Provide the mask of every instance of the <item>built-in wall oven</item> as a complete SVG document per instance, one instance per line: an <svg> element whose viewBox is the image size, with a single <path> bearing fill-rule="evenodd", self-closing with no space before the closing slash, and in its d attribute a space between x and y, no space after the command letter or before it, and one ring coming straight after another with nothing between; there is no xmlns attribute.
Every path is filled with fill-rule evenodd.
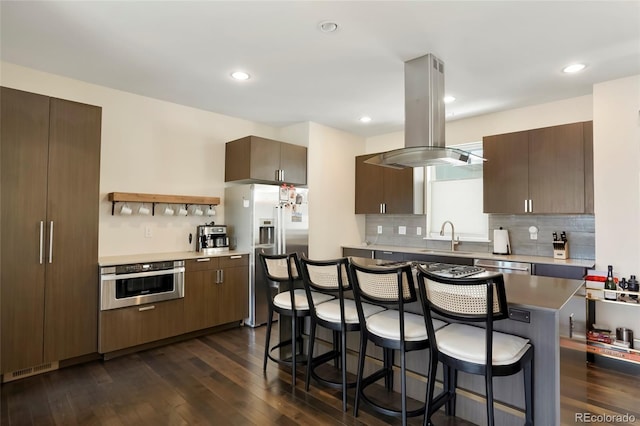
<svg viewBox="0 0 640 426"><path fill-rule="evenodd" d="M185 272L184 261L163 261L161 262L141 263L111 266L101 268L100 293L100 310L107 310L180 298L184 297L184 278Z"/></svg>

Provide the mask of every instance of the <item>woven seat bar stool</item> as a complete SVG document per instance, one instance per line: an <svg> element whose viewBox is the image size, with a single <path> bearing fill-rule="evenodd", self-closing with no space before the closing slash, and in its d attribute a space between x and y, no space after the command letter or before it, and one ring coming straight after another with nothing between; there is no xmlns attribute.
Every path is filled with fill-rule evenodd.
<svg viewBox="0 0 640 426"><path fill-rule="evenodd" d="M322 385L342 389L342 407L345 412L347 408L347 389L355 387L356 381L347 382L347 354L346 347L347 331L360 331L360 323L354 299L345 298L345 293L350 293L352 289L348 275L348 258L343 258L328 260L316 260L308 259L303 255L300 260L303 279L309 302L311 314L309 337L309 359L306 372L305 388L308 392L311 376ZM314 357L315 340L317 325L333 331L333 349ZM341 380L337 381L322 377L316 372L316 368L332 360L341 373ZM364 316L369 316L385 309L380 306L367 304L363 304ZM319 304L314 303L313 293L325 294L338 297Z"/></svg>
<svg viewBox="0 0 640 426"><path fill-rule="evenodd" d="M279 291L275 296L271 294L270 286L266 286L269 313L267 323L265 350L263 364L263 371L266 371L268 358L281 365L291 366L292 380L292 390L296 385L296 369L298 364L306 364L307 360L303 352L302 327L304 318L310 316L309 304L305 290L301 288L295 289L296 283L301 281L300 266L297 253L270 255L260 253L259 258L266 276L271 281L278 283ZM270 341L274 311L282 317L291 317L291 338L270 347ZM272 354L273 350L281 349L287 346L291 346L291 358L283 358ZM316 304L332 299L331 295L318 294L313 296ZM279 325L282 327L282 320Z"/></svg>
<svg viewBox="0 0 640 426"><path fill-rule="evenodd" d="M406 389L406 352L425 349L429 346L424 316L405 311L405 306L418 300L410 264L385 267L360 265L352 261L349 268L361 327L361 338L354 409L354 416L357 416L360 398L376 411L391 416L402 417L402 425L406 425L408 417L419 416L425 414L425 405L408 411ZM401 408L393 407L382 402L377 403L367 396L365 391L368 386L384 378L387 391L393 391L393 355L396 350L400 353ZM367 346L369 340L383 349L383 367L364 378L364 368ZM363 307L365 302L384 306L388 309L366 317ZM437 328L442 327L447 324L441 321L434 323Z"/></svg>
<svg viewBox="0 0 640 426"><path fill-rule="evenodd" d="M508 311L503 274L497 274L486 276L461 278L456 279L440 277L419 266L417 277L421 301L424 306L426 325L430 343L430 362L428 368L429 377L435 376L438 360L443 364L444 389L438 396L434 396L434 386L432 382L428 383L427 404L424 425L430 424L430 416L444 405L446 415L455 415L456 388L458 371L485 376L487 424L494 425L493 377L513 375L522 370L524 378L525 425L533 425L533 370L534 348L529 340L515 335L494 331L493 322L508 318ZM456 322L438 330L432 313ZM473 323L484 323L486 328L478 327Z"/></svg>

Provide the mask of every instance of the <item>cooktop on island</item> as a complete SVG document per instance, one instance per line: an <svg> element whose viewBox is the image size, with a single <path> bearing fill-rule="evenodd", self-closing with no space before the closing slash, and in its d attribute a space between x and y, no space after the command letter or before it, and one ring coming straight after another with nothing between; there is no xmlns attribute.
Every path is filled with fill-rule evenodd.
<svg viewBox="0 0 640 426"><path fill-rule="evenodd" d="M394 266L406 264L414 267L419 264L425 269L434 274L448 278L461 278L478 274L485 271L485 269L481 267L469 265L462 265L433 262L398 261L397 261L380 262L380 266Z"/></svg>

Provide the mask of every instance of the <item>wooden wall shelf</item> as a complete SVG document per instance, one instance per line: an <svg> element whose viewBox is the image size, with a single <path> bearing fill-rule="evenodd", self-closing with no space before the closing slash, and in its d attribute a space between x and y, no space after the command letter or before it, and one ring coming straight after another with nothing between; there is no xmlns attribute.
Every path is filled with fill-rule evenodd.
<svg viewBox="0 0 640 426"><path fill-rule="evenodd" d="M220 197L214 197L197 196L175 195L149 194L139 193L112 192L108 194L108 199L112 204L112 216L114 213L116 202L130 202L151 203L153 206L153 210L155 210L155 204L163 203L170 204L200 205L209 205L211 206L220 204Z"/></svg>

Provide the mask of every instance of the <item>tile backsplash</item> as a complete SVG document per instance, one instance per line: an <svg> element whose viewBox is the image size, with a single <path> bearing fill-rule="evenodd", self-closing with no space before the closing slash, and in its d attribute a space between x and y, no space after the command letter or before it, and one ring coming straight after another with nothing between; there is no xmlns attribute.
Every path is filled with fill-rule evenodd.
<svg viewBox="0 0 640 426"><path fill-rule="evenodd" d="M553 257L552 233L566 231L569 246L569 254L571 259L595 259L595 221L593 215L504 215L490 214L489 219L489 240L493 240L493 230L501 227L508 230L513 254ZM372 244L406 247L413 247L448 250L450 246L449 241L433 240L424 240L426 229L426 217L422 215L366 215L365 238L367 243ZM461 251L491 252L493 248L493 242L472 242L462 241L455 249ZM529 230L530 226L536 226L538 230L538 240L530 240ZM398 233L400 225L406 228L406 234L402 235ZM382 234L377 234L378 226L382 227ZM422 235L417 235L417 227L420 227Z"/></svg>

